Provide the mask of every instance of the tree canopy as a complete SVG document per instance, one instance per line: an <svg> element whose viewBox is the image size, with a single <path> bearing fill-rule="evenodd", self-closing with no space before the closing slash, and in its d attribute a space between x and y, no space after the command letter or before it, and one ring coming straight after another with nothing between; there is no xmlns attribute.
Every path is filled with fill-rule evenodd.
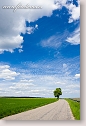
<svg viewBox="0 0 86 126"><path fill-rule="evenodd" d="M61 88L56 88L54 91L54 96L58 98L59 98L60 94L61 96L62 94Z"/></svg>

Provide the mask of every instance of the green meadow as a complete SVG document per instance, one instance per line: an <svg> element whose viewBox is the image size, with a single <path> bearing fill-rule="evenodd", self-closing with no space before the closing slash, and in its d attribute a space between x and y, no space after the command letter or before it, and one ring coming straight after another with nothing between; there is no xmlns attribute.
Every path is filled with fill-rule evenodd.
<svg viewBox="0 0 86 126"><path fill-rule="evenodd" d="M45 106L43 105L49 104L53 102L56 102L57 100L57 98L0 98L0 119L4 118L4 117L16 114L22 112L29 110L34 109L38 107ZM80 99L77 99L79 102L73 100L77 100L75 99L69 99L67 98L65 99L69 104L74 117L76 120L80 120L80 103Z"/></svg>
<svg viewBox="0 0 86 126"><path fill-rule="evenodd" d="M58 100L55 98L0 98L0 119L10 115L16 114L22 112L36 108L50 103L55 102Z"/></svg>
<svg viewBox="0 0 86 126"><path fill-rule="evenodd" d="M74 117L75 117L76 120L80 120L80 101L79 97L78 99L76 98L72 99L64 99L67 100L67 101L69 104ZM76 99L77 101L75 101ZM77 102L78 100L79 102Z"/></svg>

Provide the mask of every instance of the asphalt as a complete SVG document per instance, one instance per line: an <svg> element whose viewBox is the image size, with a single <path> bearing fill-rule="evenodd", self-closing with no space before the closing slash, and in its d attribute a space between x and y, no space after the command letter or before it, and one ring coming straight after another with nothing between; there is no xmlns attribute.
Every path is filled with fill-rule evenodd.
<svg viewBox="0 0 86 126"><path fill-rule="evenodd" d="M24 112L10 116L3 118L3 120L75 120L72 113L69 105L67 101L63 99L61 99L58 101L53 103L40 107L39 107L35 109L34 109Z"/></svg>

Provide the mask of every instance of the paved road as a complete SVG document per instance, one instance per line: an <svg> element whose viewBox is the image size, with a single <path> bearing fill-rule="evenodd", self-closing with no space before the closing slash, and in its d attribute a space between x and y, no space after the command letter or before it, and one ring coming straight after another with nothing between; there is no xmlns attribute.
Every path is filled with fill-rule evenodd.
<svg viewBox="0 0 86 126"><path fill-rule="evenodd" d="M3 120L74 120L74 118L70 109L69 105L66 100L62 99L59 100L59 101L46 105L35 109L24 112L18 114L3 118Z"/></svg>

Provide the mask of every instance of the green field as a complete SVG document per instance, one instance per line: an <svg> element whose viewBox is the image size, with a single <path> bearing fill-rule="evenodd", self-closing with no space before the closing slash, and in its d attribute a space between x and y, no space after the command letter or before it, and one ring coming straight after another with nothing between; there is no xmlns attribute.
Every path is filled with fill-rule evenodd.
<svg viewBox="0 0 86 126"><path fill-rule="evenodd" d="M71 100L73 99L66 99L64 100L68 100L67 101L69 104L74 117L75 117L76 120L80 120L80 102L74 101L75 99ZM80 99L78 99L76 100L80 101Z"/></svg>
<svg viewBox="0 0 86 126"><path fill-rule="evenodd" d="M58 100L55 98L0 98L0 119L7 116L19 113L25 111L39 107L56 101Z"/></svg>

